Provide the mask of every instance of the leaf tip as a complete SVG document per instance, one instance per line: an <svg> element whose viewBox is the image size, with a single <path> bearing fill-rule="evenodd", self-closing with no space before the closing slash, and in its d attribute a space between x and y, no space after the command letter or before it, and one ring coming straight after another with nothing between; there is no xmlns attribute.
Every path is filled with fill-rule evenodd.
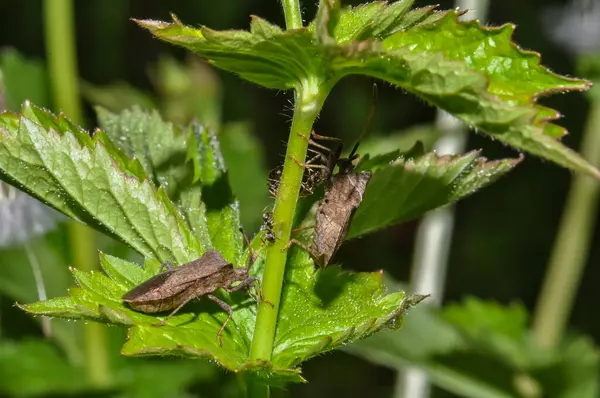
<svg viewBox="0 0 600 398"><path fill-rule="evenodd" d="M153 33L161 29L167 28L170 24L170 23L162 21L155 20L149 19L138 19L132 18L130 19L141 27L146 29L152 33Z"/></svg>
<svg viewBox="0 0 600 398"><path fill-rule="evenodd" d="M176 14L171 12L170 15L174 23L178 25L183 27L184 25L180 19L178 18Z"/></svg>

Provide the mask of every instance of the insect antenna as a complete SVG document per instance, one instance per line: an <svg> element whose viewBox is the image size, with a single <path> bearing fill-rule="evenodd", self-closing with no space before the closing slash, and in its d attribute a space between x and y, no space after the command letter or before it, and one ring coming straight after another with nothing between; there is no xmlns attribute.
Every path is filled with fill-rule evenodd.
<svg viewBox="0 0 600 398"><path fill-rule="evenodd" d="M361 134L356 142L353 147L348 157L338 160L338 166L341 172L349 172L354 167L352 162L360 156L356 153L360 144L369 132L371 127L372 121L375 111L377 101L378 93L377 84L373 83L372 99L371 104L370 111L363 127Z"/></svg>

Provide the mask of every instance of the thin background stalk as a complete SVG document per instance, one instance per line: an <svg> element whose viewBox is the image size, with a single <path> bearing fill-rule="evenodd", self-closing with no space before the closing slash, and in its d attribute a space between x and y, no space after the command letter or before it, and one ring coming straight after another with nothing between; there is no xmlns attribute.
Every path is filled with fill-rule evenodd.
<svg viewBox="0 0 600 398"><path fill-rule="evenodd" d="M441 306L443 295L453 230L455 214L454 206L448 206L428 213L421 222L417 233L411 279L411 288L413 292L432 295L425 303L437 307ZM462 122L440 109L437 115L436 126L443 135L436 143L435 148L439 155L461 153L465 151L468 136L466 128ZM395 397L400 398L426 398L430 396L431 386L426 372L417 368L409 367L397 373ZM488 0L457 0L455 3L458 8L470 11L461 19L478 19L483 22L486 17L488 6Z"/></svg>
<svg viewBox="0 0 600 398"><path fill-rule="evenodd" d="M44 29L46 44L47 59L53 98L55 108L62 111L75 123L82 124L83 119L78 90L78 73L76 59L73 0L44 0ZM88 323L83 325L83 334L85 363L89 380L98 387L108 385L110 381L106 327L97 323ZM69 234L71 255L74 266L83 270L92 270L97 268L97 255L95 247L95 234L93 230L76 222L71 222Z"/></svg>
<svg viewBox="0 0 600 398"><path fill-rule="evenodd" d="M566 328L589 252L597 216L599 193L599 182L582 174L574 174L573 179L549 262L548 267L533 317L532 334L534 342L543 348L551 348L559 344ZM582 156L596 167L600 167L600 101L592 100L591 106L581 145Z"/></svg>
<svg viewBox="0 0 600 398"><path fill-rule="evenodd" d="M38 300L43 301L47 300L47 296L43 277L39 261L37 256L33 248L29 242L24 243L24 250L25 252L31 267L36 285L36 289L38 294ZM41 320L42 331L44 336L48 338L52 337L51 318L44 315Z"/></svg>

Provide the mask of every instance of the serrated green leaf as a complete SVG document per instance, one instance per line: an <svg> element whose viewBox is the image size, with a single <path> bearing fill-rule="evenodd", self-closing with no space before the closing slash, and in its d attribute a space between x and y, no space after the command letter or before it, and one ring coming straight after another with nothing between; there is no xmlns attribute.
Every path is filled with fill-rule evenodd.
<svg viewBox="0 0 600 398"><path fill-rule="evenodd" d="M417 158L401 157L389 164L389 156L381 155L365 162L375 171L367 187L364 198L353 219L348 238L353 238L378 229L417 217L427 211L453 202L489 184L514 167L521 159L510 159L488 162L483 158L478 158L478 152L474 151L460 156L438 156L433 152Z"/></svg>
<svg viewBox="0 0 600 398"><path fill-rule="evenodd" d="M283 33L282 29L275 25L270 24L269 22L257 16L252 16L250 27L250 33L264 40L272 38L279 35Z"/></svg>
<svg viewBox="0 0 600 398"><path fill-rule="evenodd" d="M229 185L228 176L223 157L220 150L220 145L214 133L195 124L190 130L188 157L191 157L194 168L194 180L202 181L202 213L198 213L199 205L189 207L195 215L205 217L208 230L214 248L218 250L226 260L231 262L241 256L243 239L239 230L241 226L240 222L239 203L235 198Z"/></svg>
<svg viewBox="0 0 600 398"><path fill-rule="evenodd" d="M146 256L154 257L164 261L174 259L181 263L197 258L203 251L198 241L166 197L149 182L140 179L143 172L138 163L130 160L111 143L104 133L97 131L92 138L84 131L75 127L63 117L54 118L47 112L26 104L24 113L43 124L39 124L29 119L6 113L0 116L0 177L67 215L93 226L118 238ZM19 124L15 129L17 119Z"/></svg>
<svg viewBox="0 0 600 398"><path fill-rule="evenodd" d="M303 361L325 351L333 350L349 342L363 338L385 327L392 327L401 320L408 299L403 292L393 293L386 295L380 273L355 273L345 272L335 266L317 270L313 273L313 263L306 251L294 249L288 262L282 297L283 304L280 310L272 362L282 367L295 367Z"/></svg>
<svg viewBox="0 0 600 398"><path fill-rule="evenodd" d="M497 28L482 27L478 20L458 21L459 12L449 12L436 23L397 33L383 41L384 48L391 50L409 47L412 52L441 52L447 60L461 60L471 69L485 74L489 83L488 92L499 97L504 101L517 105L529 105L539 96L546 95L553 91L559 91L576 89L583 90L589 83L581 80L566 78L553 73L541 65L539 54L522 50L511 40L515 26L509 23Z"/></svg>
<svg viewBox="0 0 600 398"><path fill-rule="evenodd" d="M209 150L202 147L204 142L199 143L194 135L193 130L205 131L199 126L192 126L184 132L174 128L172 123L164 122L156 111L146 112L136 107L117 114L113 114L101 108L97 109L98 118L102 127L114 142L130 157L138 159L146 174L152 178L156 185L166 190L168 197L177 204L177 210L170 210L182 214L196 237L205 249L213 247L202 199L203 181L199 181L200 177L196 171L197 165L188 158L199 150ZM222 167L222 164L209 163L212 158L202 166L207 170ZM165 198L166 203L171 202Z"/></svg>
<svg viewBox="0 0 600 398"><path fill-rule="evenodd" d="M155 100L148 94L125 82L115 82L107 85L99 86L88 82L82 81L80 85L81 94L83 98L93 105L102 107L112 112L119 112L125 109L128 109L134 106L138 106L143 109L148 110L155 108Z"/></svg>
<svg viewBox="0 0 600 398"><path fill-rule="evenodd" d="M318 84L325 93L342 77L352 74L368 75L397 85L460 118L469 125L503 142L572 169L600 178L600 172L576 153L560 143L556 138L567 133L563 128L550 123L560 115L536 104L537 98L548 93L588 89L589 82L559 76L540 66L539 54L520 50L511 40L513 25L496 28L481 27L477 21L458 22L458 11L433 12L434 6L406 12L410 2L394 3L374 2L354 8L334 9L325 0L320 6L316 21L307 28L275 33L267 38L262 34L240 31L218 32L187 27L177 20L172 24L154 21L136 21L160 39L183 46L201 55L216 66L240 75L246 79L270 88L283 89L301 89L308 81ZM322 41L326 30L335 44ZM318 28L321 18L326 24L325 30ZM330 12L340 13L332 19Z"/></svg>
<svg viewBox="0 0 600 398"><path fill-rule="evenodd" d="M333 35L338 44L348 43L354 40L366 40L372 38L381 39L402 28L401 22L405 20L406 14L414 2L414 0L400 0L388 5L387 2L380 1L376 1L360 5L353 8L349 7L343 10L335 27Z"/></svg>
<svg viewBox="0 0 600 398"><path fill-rule="evenodd" d="M154 182L157 187L162 186L170 197L176 199L186 180L186 173L192 171L185 166L185 159L187 148L186 135L176 130L171 123L165 123L156 111L145 112L138 107L134 106L131 110L125 110L118 114L111 113L102 108L96 109L101 129L106 132L112 142L116 143L130 158L136 157L140 162L145 172Z"/></svg>
<svg viewBox="0 0 600 398"><path fill-rule="evenodd" d="M152 262L144 269L132 263L106 255L101 255L101 263L108 276L95 272L73 271L79 286L70 289L69 296L20 306L32 314L75 319L84 319L130 326L127 341L122 350L124 355L148 355L201 357L215 360L228 369L249 374L272 386L303 381L297 366L302 362L325 351L336 349L349 342L366 337L383 328L395 328L402 324L402 316L413 301L402 292L386 294L380 273L353 273L341 271L337 266L315 271L314 264L306 252L293 248L286 275L272 362L249 362L248 358L256 314L256 303L243 291L222 297L233 306L233 317L223 335L223 347L219 346L216 335L227 315L220 307L205 299L188 306L168 320L164 327L156 327L165 314L146 314L132 310L120 300L124 292L157 272L158 263ZM260 258L250 273L261 276L264 260ZM255 251L262 245L262 233L251 242ZM247 263L248 251L235 262L239 265Z"/></svg>
<svg viewBox="0 0 600 398"><path fill-rule="evenodd" d="M183 46L206 57L208 61L218 67L237 74L248 80L266 87L280 89L291 89L297 86L302 78L307 76L306 72L307 68L311 69L318 60L320 51L315 52L316 48L312 45L313 35L303 29L288 31L277 34L274 26L268 29L272 36L268 39L264 39L262 33L254 35L245 31L229 31L217 32L206 28L195 29L176 22L172 24L158 21L146 20L135 20L139 25L147 29L162 40ZM264 30L266 21L261 21Z"/></svg>

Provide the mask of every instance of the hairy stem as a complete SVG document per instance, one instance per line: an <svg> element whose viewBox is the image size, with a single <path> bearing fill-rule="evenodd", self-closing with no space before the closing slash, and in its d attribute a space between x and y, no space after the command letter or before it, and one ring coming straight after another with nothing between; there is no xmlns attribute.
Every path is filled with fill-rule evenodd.
<svg viewBox="0 0 600 398"><path fill-rule="evenodd" d="M556 239L548 266L548 270L544 280L533 319L533 339L540 346L549 348L557 345L561 339L569 318L584 267L587 259L597 213L599 194L599 182L583 174L575 174L569 192ZM592 104L581 146L581 150L583 157L596 167L600 166L600 102L595 100Z"/></svg>
<svg viewBox="0 0 600 398"><path fill-rule="evenodd" d="M285 17L286 27L288 29L297 29L302 28L302 19L299 0L281 0L282 5Z"/></svg>
<svg viewBox="0 0 600 398"><path fill-rule="evenodd" d="M295 106L282 176L278 190L273 213L273 224L276 240L267 250L265 269L262 283L264 299L273 304L262 302L259 306L251 351L251 360L270 360L273 349L278 312L286 262L287 253L284 249L290 238L293 219L298 199L304 169L294 162L291 157L301 161L305 160L308 144L307 140L315 120L329 91L315 82L308 82L296 91Z"/></svg>
<svg viewBox="0 0 600 398"><path fill-rule="evenodd" d="M81 124L83 119L77 84L78 76L75 48L75 38L73 0L51 0L44 2L44 25L48 63L54 106L75 122ZM104 325L91 323L83 325L85 362L89 380L97 386L107 385L110 378L107 343L106 329ZM69 233L73 264L77 267L84 270L91 270L97 268L94 231L88 227L72 221Z"/></svg>

